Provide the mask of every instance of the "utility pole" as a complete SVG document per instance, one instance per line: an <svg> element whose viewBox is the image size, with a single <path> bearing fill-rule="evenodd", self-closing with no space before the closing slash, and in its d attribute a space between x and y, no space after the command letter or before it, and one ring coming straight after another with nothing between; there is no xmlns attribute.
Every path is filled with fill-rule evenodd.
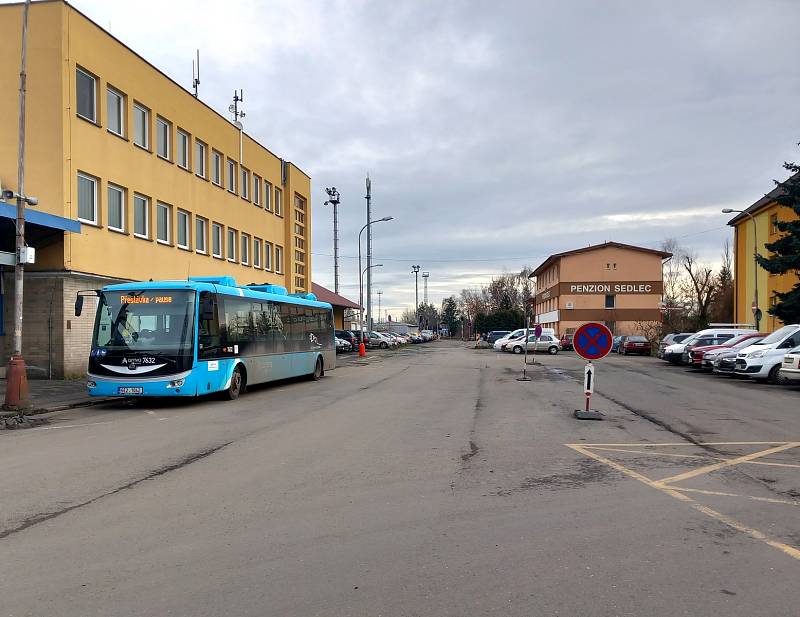
<svg viewBox="0 0 800 617"><path fill-rule="evenodd" d="M26 0L23 11L19 97L18 178L16 198L17 211L16 222L15 297L14 314L13 352L8 365L5 407L21 411L28 405L28 387L25 362L22 353L23 299L24 265L21 258L26 249L25 238L25 206L27 202L34 206L37 202L34 198L26 198L24 182L25 144L26 51L30 0Z"/></svg>
<svg viewBox="0 0 800 617"><path fill-rule="evenodd" d="M424 281L424 304L428 305L428 279L431 273L427 272L423 272L422 274Z"/></svg>
<svg viewBox="0 0 800 617"><path fill-rule="evenodd" d="M418 287L418 276L420 269L420 265L412 265L412 271L415 275L415 314L418 321L419 317L419 310Z"/></svg>
<svg viewBox="0 0 800 617"><path fill-rule="evenodd" d="M371 265L372 257L372 242L371 219L371 180L367 174L366 181L366 216L367 220L366 257L366 291L367 331L371 332L373 328L372 321L371 305L372 281Z"/></svg>
<svg viewBox="0 0 800 617"><path fill-rule="evenodd" d="M339 271L338 248L339 233L338 232L338 206L340 202L340 195L335 186L325 189L329 197L327 201L324 202L325 206L329 204L333 206L334 239L334 290L337 295L339 292Z"/></svg>

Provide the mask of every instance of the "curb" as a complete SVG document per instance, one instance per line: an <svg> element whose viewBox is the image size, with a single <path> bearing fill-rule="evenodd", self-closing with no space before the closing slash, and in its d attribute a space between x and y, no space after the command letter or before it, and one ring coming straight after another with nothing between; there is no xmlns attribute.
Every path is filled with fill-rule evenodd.
<svg viewBox="0 0 800 617"><path fill-rule="evenodd" d="M22 410L25 416L35 416L58 412L73 409L94 406L115 400L112 398L99 398L95 399L87 399L76 402L48 407L33 407ZM0 418L9 417L15 417L19 415L19 411L10 411L0 410Z"/></svg>

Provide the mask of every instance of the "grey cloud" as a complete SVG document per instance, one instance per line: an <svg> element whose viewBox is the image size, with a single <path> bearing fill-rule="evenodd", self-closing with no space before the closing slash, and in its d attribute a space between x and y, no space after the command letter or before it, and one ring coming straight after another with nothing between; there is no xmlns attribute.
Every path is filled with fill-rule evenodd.
<svg viewBox="0 0 800 617"><path fill-rule="evenodd" d="M281 156L293 160L312 176L314 183L314 278L332 287L332 223L323 188L335 184L341 191L342 280L344 293L357 299L356 235L364 220L364 176L368 171L373 179L375 217L391 214L397 220L375 226L375 256L386 265L374 274L386 306L411 306L413 298L412 262L431 272L431 299L435 301L495 274L537 264L550 253L611 239L656 247L665 236L678 236L706 259L715 260L730 232L714 207L745 207L771 188L771 178L781 176L780 162L795 157L792 123L800 86L794 65L799 51L797 6L787 2L422 2L230 2L223 14L189 2L131 4L78 0L76 5L114 33L187 86L193 46L200 46L205 70L200 97L224 111L233 88L246 88L246 130ZM608 215L638 215L656 212L676 213L671 220L608 219ZM151 18L156 8L166 17L164 26ZM689 209L706 214L679 216Z"/></svg>

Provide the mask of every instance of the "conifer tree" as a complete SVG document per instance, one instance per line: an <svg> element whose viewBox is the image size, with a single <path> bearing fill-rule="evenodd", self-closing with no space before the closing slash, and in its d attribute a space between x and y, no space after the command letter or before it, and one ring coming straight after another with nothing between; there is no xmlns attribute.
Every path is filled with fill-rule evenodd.
<svg viewBox="0 0 800 617"><path fill-rule="evenodd" d="M772 274L784 274L792 272L800 278L800 165L793 163L784 163L784 168L794 174L784 182L775 181L781 193L774 200L783 207L791 210L795 215L787 220L780 217L776 225L781 236L773 242L764 245L772 254L768 256L757 255L757 260L760 266ZM777 303L769 308L769 313L785 323L800 323L800 280L789 291L782 293L776 291Z"/></svg>

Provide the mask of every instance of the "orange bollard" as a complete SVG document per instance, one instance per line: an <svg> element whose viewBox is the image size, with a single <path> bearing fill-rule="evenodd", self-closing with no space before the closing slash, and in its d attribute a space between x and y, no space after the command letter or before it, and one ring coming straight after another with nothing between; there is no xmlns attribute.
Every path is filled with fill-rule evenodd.
<svg viewBox="0 0 800 617"><path fill-rule="evenodd" d="M363 358L366 354L366 350L364 342L362 340L359 345L359 356Z"/></svg>

